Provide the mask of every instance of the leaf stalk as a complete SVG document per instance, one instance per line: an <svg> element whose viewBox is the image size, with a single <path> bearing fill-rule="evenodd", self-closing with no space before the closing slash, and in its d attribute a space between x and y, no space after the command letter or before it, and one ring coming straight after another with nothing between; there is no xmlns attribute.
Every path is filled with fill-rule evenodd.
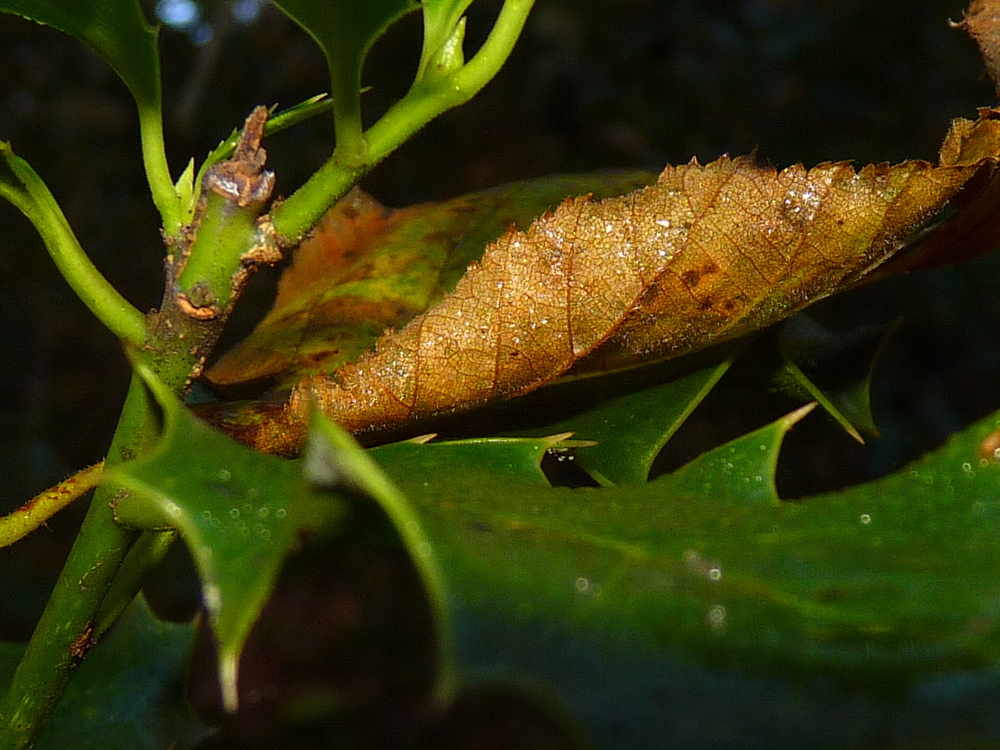
<svg viewBox="0 0 1000 750"><path fill-rule="evenodd" d="M338 129L338 147L329 160L292 195L271 211L271 221L281 244L296 245L331 206L365 174L426 124L444 112L469 100L493 78L509 56L522 30L535 0L505 0L496 22L485 43L467 63L428 77L419 76L405 96L386 112L364 135L367 146L367 160L359 161L339 147L341 134ZM461 59L461 51L452 49L448 58L453 62Z"/></svg>
<svg viewBox="0 0 1000 750"><path fill-rule="evenodd" d="M103 276L85 253L57 202L43 181L27 162L15 155L8 144L0 142L0 194L21 211L36 228L56 266L77 295L102 323L119 338L134 345L140 345L145 337L145 326L143 314L128 302Z"/></svg>

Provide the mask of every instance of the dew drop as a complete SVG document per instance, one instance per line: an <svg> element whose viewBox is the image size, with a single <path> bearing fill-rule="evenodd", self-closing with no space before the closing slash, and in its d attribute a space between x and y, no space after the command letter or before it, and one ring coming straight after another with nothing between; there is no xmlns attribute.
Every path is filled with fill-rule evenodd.
<svg viewBox="0 0 1000 750"><path fill-rule="evenodd" d="M707 619L709 627L713 630L719 630L725 627L727 618L727 613L725 605L717 604L710 607L707 614Z"/></svg>
<svg viewBox="0 0 1000 750"><path fill-rule="evenodd" d="M870 514L866 513L862 513L859 518L861 525L869 525L872 519Z"/></svg>

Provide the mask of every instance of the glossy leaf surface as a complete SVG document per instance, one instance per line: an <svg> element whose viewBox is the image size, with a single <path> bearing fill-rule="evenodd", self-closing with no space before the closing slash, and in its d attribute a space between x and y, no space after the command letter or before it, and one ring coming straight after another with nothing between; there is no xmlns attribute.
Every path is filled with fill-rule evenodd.
<svg viewBox="0 0 1000 750"><path fill-rule="evenodd" d="M616 195L647 183L654 177L645 171L601 174L559 176L519 182L438 203L422 204L402 209L389 209L357 189L334 206L295 253L293 263L281 277L278 295L270 312L253 333L225 356L206 374L211 383L224 386L266 379L276 379L286 390L305 376L334 371L369 350L386 328L401 327L447 294L491 240L512 226L526 228L535 217L558 204L567 194L591 191L598 196Z"/></svg>
<svg viewBox="0 0 1000 750"><path fill-rule="evenodd" d="M488 247L479 263L471 265L453 291L401 329L386 331L373 350L338 368L332 377L307 377L293 389L288 407L276 410L253 435L241 435L262 450L294 453L304 440L306 416L313 403L351 432L392 429L418 419L446 414L527 393L568 372L602 372L701 349L769 325L824 297L868 279L887 260L903 249L908 262L928 262L928 256L914 250L956 221L983 220L977 196L991 193L1000 122L992 110L984 110L978 122L956 121L942 148L940 167L913 160L896 166L876 165L857 170L846 164L822 164L808 171L798 165L778 172L743 158L666 168L656 185L603 201L571 199L523 232L511 231ZM977 184L960 195L972 207L958 212L932 233L919 231L975 176Z"/></svg>
<svg viewBox="0 0 1000 750"><path fill-rule="evenodd" d="M541 436L567 432L573 433L574 439L595 443L567 455L602 485L625 485L646 483L653 462L664 445L728 370L734 357L734 352L720 362L647 387L601 399L588 408L572 416L519 434Z"/></svg>
<svg viewBox="0 0 1000 750"><path fill-rule="evenodd" d="M1000 461L982 452L1000 428L1000 414L973 426L942 449L894 475L868 485L792 503L779 500L772 477L782 437L797 417L792 416L705 454L677 472L640 487L568 490L550 488L538 468L540 457L551 443L541 440L386 446L372 452L418 512L444 582L444 597L436 603L449 616L454 634L453 656L457 683L500 678L547 689L605 747L660 746L705 735L687 719L692 701L725 735L763 746L866 747L864 738L889 726L898 737L946 736L961 719L961 701L980 700L1000 682L995 666L1000 650L1000 619L994 583L1000 571L994 548L1000 522L995 500L1000 480ZM935 694L931 685L967 669L980 675L950 695ZM839 727L816 720L836 705L848 718Z"/></svg>

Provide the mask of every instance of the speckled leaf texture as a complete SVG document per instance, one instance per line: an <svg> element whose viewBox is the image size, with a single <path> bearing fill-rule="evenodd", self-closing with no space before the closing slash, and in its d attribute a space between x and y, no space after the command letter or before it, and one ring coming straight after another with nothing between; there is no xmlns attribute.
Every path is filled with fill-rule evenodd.
<svg viewBox="0 0 1000 750"><path fill-rule="evenodd" d="M398 331L386 331L372 352L328 375L303 378L280 416L264 425L255 442L263 450L288 453L300 446L309 405L316 402L323 412L352 432L399 427L417 419L445 414L530 392L573 369L607 370L693 351L762 328L866 278L897 253L894 270L905 267L907 256L929 263L924 245L934 248L929 262L940 263L943 250L932 239L952 228L983 225L996 192L994 174L1000 136L1000 116L996 110L982 110L978 121L956 120L943 146L938 167L924 161L854 167L846 163L825 163L808 170L796 165L779 171L744 157L667 167L654 185L611 199L571 198L522 232L512 230L488 246L479 262L471 265L452 293ZM927 225L960 196L963 206L935 228Z"/></svg>

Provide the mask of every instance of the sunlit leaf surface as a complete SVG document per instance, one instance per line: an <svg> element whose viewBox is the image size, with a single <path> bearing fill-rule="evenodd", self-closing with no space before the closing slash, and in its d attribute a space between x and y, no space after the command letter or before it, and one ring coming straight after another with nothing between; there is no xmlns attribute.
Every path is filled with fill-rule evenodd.
<svg viewBox="0 0 1000 750"><path fill-rule="evenodd" d="M588 192L601 196L620 194L654 180L653 174L641 172L557 176L515 183L442 202L391 210L357 189L333 207L294 254L293 263L282 276L273 309L250 336L229 352L206 374L209 381L219 387L259 380L276 380L287 389L307 375L333 371L370 349L386 328L402 327L453 289L471 262L481 257L484 246L513 225L524 229L541 213L556 206L566 195Z"/></svg>
<svg viewBox="0 0 1000 750"><path fill-rule="evenodd" d="M553 213L540 217L525 231L510 231L488 246L480 261L471 265L452 292L398 330L389 329L369 352L327 374L307 376L296 385L286 408L275 410L251 434L242 429L241 438L268 452L290 453L302 446L309 408L314 404L350 432L394 429L420 419L443 415L527 393L569 372L602 372L698 350L752 332L784 318L815 301L871 278L882 264L904 250L894 269L933 258L919 249L955 223L982 223L985 209L977 197L992 195L1000 121L993 110L983 110L977 122L957 120L943 143L939 166L919 161L855 168L845 163L825 163L808 170L798 165L779 171L742 158L666 167L656 184L623 196L597 201L586 197L567 200ZM933 232L921 231L957 194L965 205ZM445 231L453 242L462 227L451 225ZM281 324L268 335L287 335L288 326ZM399 317L409 317L417 306L406 305ZM280 353L294 348L286 341L275 347ZM993 248L982 237L977 252ZM270 360L265 346L256 359ZM241 428L254 418L235 418ZM357 345L346 354L354 359Z"/></svg>

